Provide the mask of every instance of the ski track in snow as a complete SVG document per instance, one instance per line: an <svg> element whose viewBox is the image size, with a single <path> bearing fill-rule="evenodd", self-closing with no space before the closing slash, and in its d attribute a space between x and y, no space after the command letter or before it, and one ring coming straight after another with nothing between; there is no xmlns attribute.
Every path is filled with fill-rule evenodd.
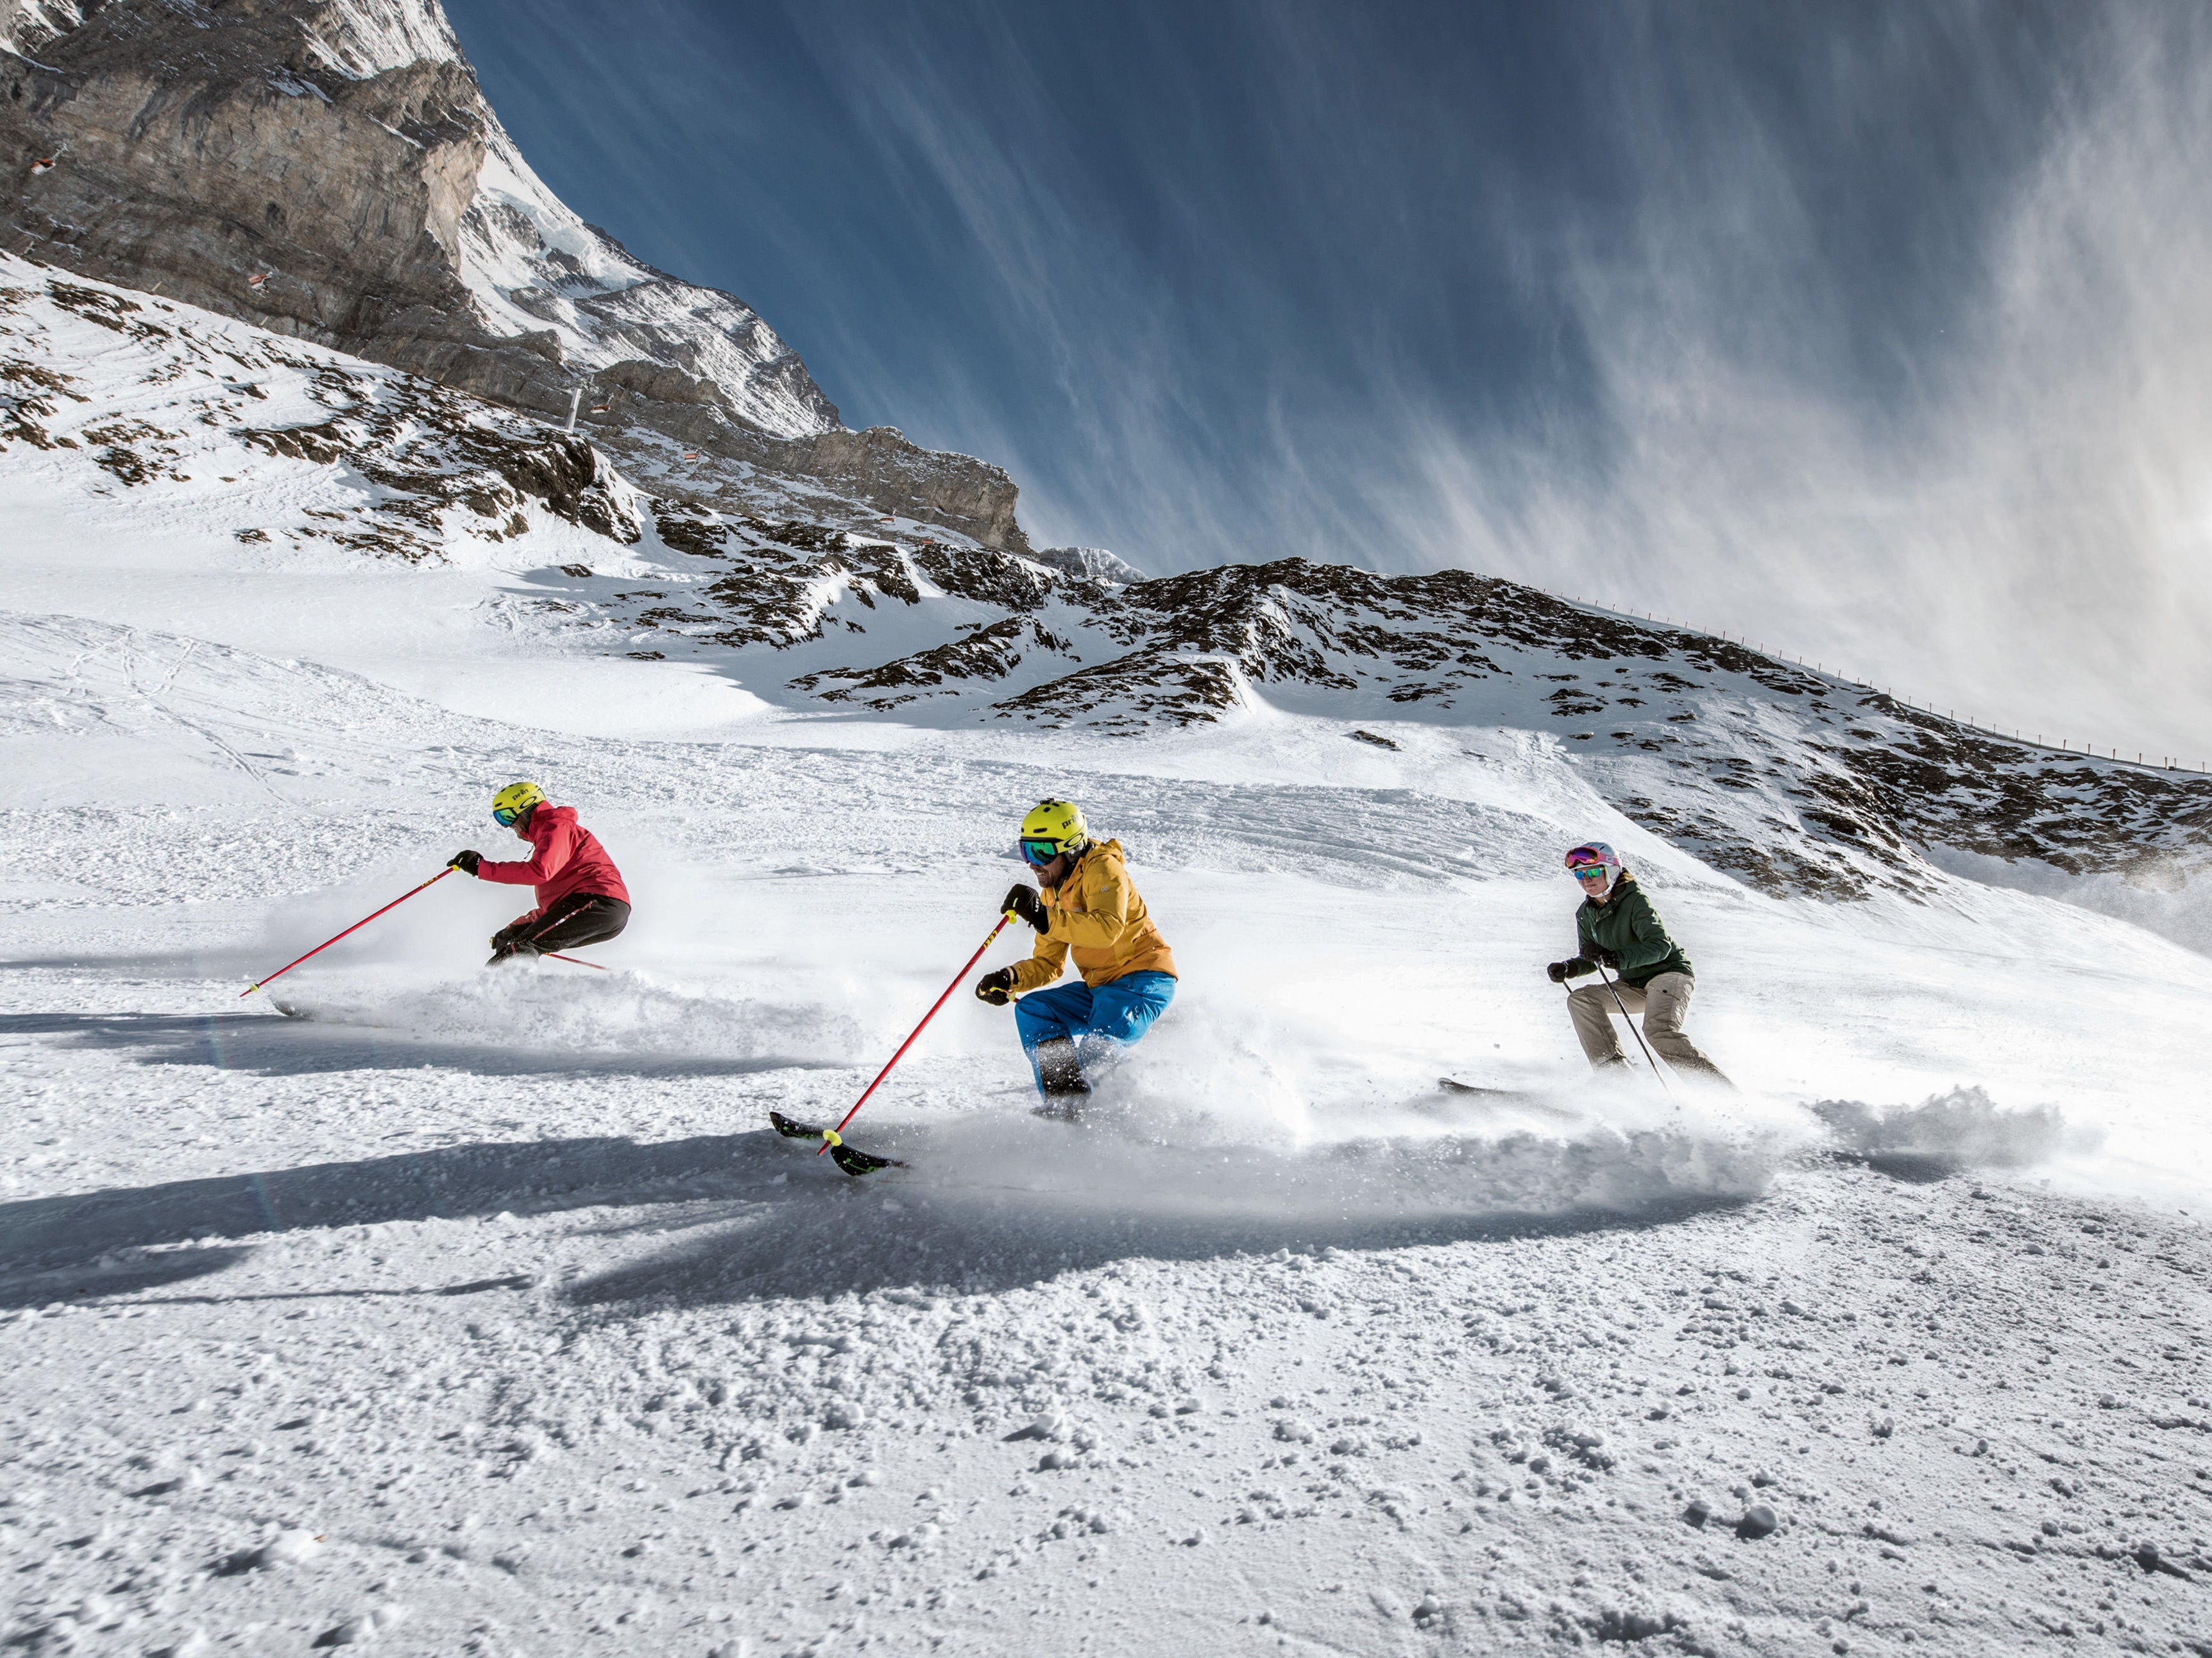
<svg viewBox="0 0 2212 1658"><path fill-rule="evenodd" d="M1484 759L1352 754L1334 727L1287 716L1156 744L781 722L716 744L570 734L600 690L538 639L535 729L450 710L357 674L120 618L52 614L46 577L1 622L0 1038L15 1086L0 1178L0 1546L14 1590L3 1639L28 1650L295 1653L323 1643L426 1653L1516 1653L1610 1642L1706 1653L2203 1651L2212 1425L2198 1074L2204 959L2114 920L1951 877L1936 902L1817 907L1753 896L1614 816L1542 739L1486 731ZM834 1121L989 926L1018 811L1061 791L1122 840L1186 975L1176 1004L1080 1129L1032 1120L1008 1017L958 995L854 1132L915 1166L855 1183L765 1127L767 1110ZM1596 832L1628 852L1700 967L1695 1032L1747 1088L1736 1099L1588 1084L1542 963L1571 936L1558 848ZM461 845L506 853L483 802L516 774L575 802L618 856L639 902L630 932L584 953L611 969L480 970L484 937L527 900L453 877L256 997L242 986L419 882ZM403 635L414 589L349 598L380 640ZM1526 1097L1443 1097L1446 1072Z"/></svg>

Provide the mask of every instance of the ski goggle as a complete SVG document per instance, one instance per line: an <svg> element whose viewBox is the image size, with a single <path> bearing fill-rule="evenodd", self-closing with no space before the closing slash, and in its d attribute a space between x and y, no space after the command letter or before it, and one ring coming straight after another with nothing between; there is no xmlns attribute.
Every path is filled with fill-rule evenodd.
<svg viewBox="0 0 2212 1658"><path fill-rule="evenodd" d="M494 821L501 828L512 828L520 818L527 808L519 811L505 807L494 807L491 815Z"/></svg>
<svg viewBox="0 0 2212 1658"><path fill-rule="evenodd" d="M1060 841L1048 839L1033 839L1024 838L1018 842L1021 853L1026 862L1031 865L1039 867L1049 864L1060 854L1061 847Z"/></svg>
<svg viewBox="0 0 2212 1658"><path fill-rule="evenodd" d="M1606 865L1597 863L1569 865L1569 873L1578 881L1587 880L1594 877L1605 878L1609 874Z"/></svg>

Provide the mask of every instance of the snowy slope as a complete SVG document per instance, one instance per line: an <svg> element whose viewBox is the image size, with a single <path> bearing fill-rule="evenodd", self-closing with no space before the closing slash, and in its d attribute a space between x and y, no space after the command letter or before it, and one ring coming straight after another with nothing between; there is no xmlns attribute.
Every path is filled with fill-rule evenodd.
<svg viewBox="0 0 2212 1658"><path fill-rule="evenodd" d="M2202 1045L2212 960L2126 920L2028 886L2027 866L1916 838L1846 854L1854 899L1729 864L1739 843L1835 865L1789 790L1828 776L1887 826L1983 822L2110 871L2130 851L2190 867L2193 795L1845 700L1850 687L1497 585L1418 607L1305 568L1169 586L1000 555L907 522L861 532L849 503L709 513L666 471L629 477L554 429L358 361L11 261L0 269L0 1035L15 1097L0 1144L0 1527L12 1594L0 1640L26 1650L272 1654L368 1642L402 1653L1535 1653L1603 1644L1716 1654L2188 1651L2212 1564ZM1008 1015L957 995L854 1131L913 1167L855 1183L764 1127L767 1110L834 1121L991 926L1019 811L1057 793L1118 837L1184 972L1176 1004L1080 1129L1033 1121ZM1727 1098L1589 1084L1542 964L1571 938L1559 849L1593 835L1622 848L1698 966L1694 1032L1744 1087ZM483 940L521 896L451 876L274 987L302 1018L241 987L475 848L501 850L485 801L518 775L579 806L623 865L637 919L586 968L483 971ZM882 708L823 694L1017 618L1025 630L972 689ZM996 719L991 702L1134 656L1104 718ZM1209 666L1233 694L1181 723L1141 706ZM1438 638L1483 664L1401 661ZM1518 1097L1443 1096L1447 1072Z"/></svg>
<svg viewBox="0 0 2212 1658"><path fill-rule="evenodd" d="M536 671L531 641L592 622L550 591L566 565L636 575L655 568L636 493L584 439L394 371L196 310L9 261L0 262L0 534L5 604L33 610L78 609L94 587L106 615L276 653L303 650L436 697L527 714ZM695 727L741 716L753 701L726 683L643 683L611 622L598 623L599 651L572 661L566 672L598 688L602 718L611 725Z"/></svg>
<svg viewBox="0 0 2212 1658"><path fill-rule="evenodd" d="M8 962L0 1024L21 1097L0 1202L9 1373L0 1521L20 1643L272 1652L371 1631L396 1651L1255 1650L1515 1652L1641 1637L1662 1651L2066 1651L2104 1636L2161 1643L2193 1628L2209 1497L2189 1476L2207 1424L2203 1244L2191 1074L2212 970L2128 927L2001 892L1975 917L1884 898L1836 914L1748 894L1621 823L1536 749L1470 773L1464 799L1385 751L1364 781L1304 782L1306 724L1176 740L1148 776L1091 737L932 740L887 751L583 739L463 718L343 674L90 620L16 618L4 628ZM870 1115L867 1143L913 1158L912 1172L855 1186L760 1127L766 1108L822 1118L848 1100L988 917L1009 811L1066 786L1124 838L1185 966L1185 993L1093 1128L1030 1121L1005 1016L959 1001ZM1578 1092L1554 990L1531 970L1562 935L1556 845L1594 826L1629 845L1701 964L1701 1035L1754 1091L1729 1106ZM485 845L484 791L517 770L543 777L618 847L641 908L605 975L477 973L479 941L513 900L450 880L296 979L305 1023L235 999L238 984L413 883L459 839ZM1541 1090L1528 1108L1429 1098L1443 1068ZM2002 942L2031 929L2050 959L2024 961ZM2166 1214L2112 1195L2166 1187Z"/></svg>
<svg viewBox="0 0 2212 1658"><path fill-rule="evenodd" d="M325 65L352 78L364 78L422 61L438 63L462 61L460 46L438 0L325 0L313 39Z"/></svg>

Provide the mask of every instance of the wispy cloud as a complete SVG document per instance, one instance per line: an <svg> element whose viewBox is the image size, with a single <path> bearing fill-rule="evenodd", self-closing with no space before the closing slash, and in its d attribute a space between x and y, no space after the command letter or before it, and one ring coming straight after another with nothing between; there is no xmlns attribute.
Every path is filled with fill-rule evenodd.
<svg viewBox="0 0 2212 1658"><path fill-rule="evenodd" d="M1532 430L1500 458L1432 434L1417 440L1429 492L1414 534L1425 558L1552 575L1552 584L1731 629L2008 726L2204 760L2209 677L2199 663L2212 612L2212 412L2203 394L2212 367L2212 294L2201 281L2212 236L2201 185L2212 143L2212 38L2196 12L2123 9L2069 41L2073 72L2052 81L2040 106L2002 112L2033 130L2023 165L1979 179L1983 194L1956 205L1979 227L1964 257L1947 264L1941 325L1895 333L1896 364L1865 361L1871 331L1851 315L1863 266L1825 252L1818 179L1778 162L1755 120L1717 118L1726 146L1701 151L1652 143L1630 235L1590 238L1557 269L1588 345L1607 454L1595 465Z"/></svg>
<svg viewBox="0 0 2212 1658"><path fill-rule="evenodd" d="M2198 658L2212 610L2212 420L2199 407L2212 370L2211 219L2200 189L2212 159L2212 13L2147 3L1684 9L1656 4L1351 9L1307 0L1062 12L969 0L915 6L642 0L624 32L581 61L558 26L509 52L545 100L579 78L592 90L526 142L562 188L597 188L641 253L754 298L854 418L1007 465L1038 540L1103 544L1154 569L1296 554L1400 570L1463 564L1743 635L2006 726L2188 757L2212 700ZM524 15L509 0L455 0L472 52L492 15ZM578 0L542 0L529 16L595 15Z"/></svg>

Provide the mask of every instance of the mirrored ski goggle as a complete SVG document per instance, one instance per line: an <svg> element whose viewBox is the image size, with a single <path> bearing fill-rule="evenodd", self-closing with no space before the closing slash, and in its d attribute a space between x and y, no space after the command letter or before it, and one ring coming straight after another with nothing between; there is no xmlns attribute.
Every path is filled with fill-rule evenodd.
<svg viewBox="0 0 2212 1658"><path fill-rule="evenodd" d="M523 814L521 811L503 807L495 807L491 812L492 818L498 826L504 828L512 828L520 819Z"/></svg>
<svg viewBox="0 0 2212 1658"><path fill-rule="evenodd" d="M1058 841L1048 839L1025 839L1019 841L1020 851L1026 862L1034 866L1040 866L1048 864L1060 855L1061 848Z"/></svg>
<svg viewBox="0 0 2212 1658"><path fill-rule="evenodd" d="M1570 873L1577 880L1587 880L1594 877L1603 878L1607 874L1607 866L1601 863L1569 865Z"/></svg>

